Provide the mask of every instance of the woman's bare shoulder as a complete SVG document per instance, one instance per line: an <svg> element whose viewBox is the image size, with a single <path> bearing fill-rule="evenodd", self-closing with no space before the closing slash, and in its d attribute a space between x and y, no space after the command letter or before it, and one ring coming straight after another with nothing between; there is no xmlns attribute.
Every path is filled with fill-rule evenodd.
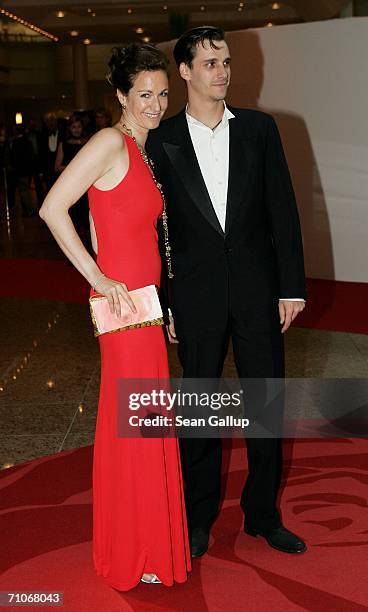
<svg viewBox="0 0 368 612"><path fill-rule="evenodd" d="M121 132L116 128L112 127L108 127L102 129L97 132L89 139L88 144L91 145L97 144L105 148L110 148L123 150L125 146L125 141L123 137Z"/></svg>

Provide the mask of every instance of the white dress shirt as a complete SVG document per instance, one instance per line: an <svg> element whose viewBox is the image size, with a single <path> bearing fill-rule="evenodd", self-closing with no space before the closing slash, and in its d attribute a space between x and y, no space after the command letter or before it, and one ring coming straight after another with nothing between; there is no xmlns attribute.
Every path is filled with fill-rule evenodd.
<svg viewBox="0 0 368 612"><path fill-rule="evenodd" d="M226 209L227 199L229 164L229 122L234 116L225 105L222 120L213 130L196 119L192 117L186 111L186 117L191 138L203 178L205 183L213 206L223 231L225 231Z"/></svg>
<svg viewBox="0 0 368 612"><path fill-rule="evenodd" d="M48 144L50 152L54 153L56 151L58 142L58 131L57 131L54 133L49 135L48 140Z"/></svg>
<svg viewBox="0 0 368 612"><path fill-rule="evenodd" d="M224 113L221 121L213 130L190 115L186 108L186 118L191 139L204 181L214 209L220 224L225 233L227 199L229 166L229 121L235 117L233 113L229 110L224 101ZM300 298L286 298L291 301L305 301Z"/></svg>

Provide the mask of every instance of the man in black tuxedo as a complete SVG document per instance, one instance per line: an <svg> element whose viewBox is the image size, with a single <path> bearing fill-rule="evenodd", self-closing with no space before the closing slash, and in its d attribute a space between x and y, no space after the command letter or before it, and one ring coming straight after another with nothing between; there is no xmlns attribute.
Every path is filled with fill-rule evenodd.
<svg viewBox="0 0 368 612"><path fill-rule="evenodd" d="M168 328L169 340L178 342L178 352L185 378L216 378L221 376L230 336L233 343L235 364L240 378L284 377L283 334L303 307L306 296L302 245L297 208L288 168L276 124L272 117L262 112L228 107L224 102L230 78L230 55L222 30L211 27L193 28L179 39L174 50L174 57L188 90L188 105L179 114L163 122L158 129L150 132L147 147L166 195L174 277L170 289L170 306L173 317ZM247 447L249 475L241 497L241 506L245 514L244 530L252 536L262 535L272 547L285 552L294 553L306 551L305 543L282 525L276 502L281 476L281 439L274 437L265 439L247 438ZM202 556L208 548L209 530L218 512L220 497L221 439L180 439L192 557Z"/></svg>
<svg viewBox="0 0 368 612"><path fill-rule="evenodd" d="M63 139L56 115L51 112L45 113L44 120L45 128L41 134L40 153L42 171L47 191L50 190L57 178L57 174L55 170L55 164L57 152L59 144Z"/></svg>

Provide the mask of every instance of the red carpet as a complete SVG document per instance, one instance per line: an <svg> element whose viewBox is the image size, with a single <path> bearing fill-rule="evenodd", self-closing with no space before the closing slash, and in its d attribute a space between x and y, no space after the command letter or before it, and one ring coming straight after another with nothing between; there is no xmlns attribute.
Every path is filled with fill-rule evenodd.
<svg viewBox="0 0 368 612"><path fill-rule="evenodd" d="M16 259L0 259L0 297L34 298L86 303L88 298L89 287L82 277L72 266L60 260ZM313 279L308 279L308 301L307 308L297 319L296 326L301 327L356 333L368 333L368 283L354 283Z"/></svg>
<svg viewBox="0 0 368 612"><path fill-rule="evenodd" d="M214 527L209 554L194 562L193 571L187 583L170 589L157 585L140 585L126 595L109 588L94 573L91 556L91 471L92 447L87 447L40 459L0 472L1 499L0 504L2 535L0 554L1 569L0 590L58 590L64 592L64 610L71 612L155 611L190 610L194 612L293 611L297 610L358 612L368 609L367 559L368 553L368 516L367 505L368 463L367 441L358 439L333 440L288 441L285 445L287 483L282 495L283 520L288 526L305 537L310 551L297 557L280 553L269 548L262 539L246 536L241 532L242 516L238 501L244 478L244 449L242 441L234 441L232 451L226 450L224 457L224 478L226 489L222 512ZM30 610L42 608L24 607Z"/></svg>

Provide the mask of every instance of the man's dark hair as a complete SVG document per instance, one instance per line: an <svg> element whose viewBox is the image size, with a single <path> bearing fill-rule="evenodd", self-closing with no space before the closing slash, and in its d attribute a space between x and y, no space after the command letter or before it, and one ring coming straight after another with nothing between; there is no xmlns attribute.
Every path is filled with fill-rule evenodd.
<svg viewBox="0 0 368 612"><path fill-rule="evenodd" d="M178 40L173 51L174 57L178 68L182 62L192 68L192 62L196 54L197 47L201 44L204 46L204 42L208 41L211 47L211 48L218 49L215 43L225 40L225 32L220 28L209 26L201 26L189 30L182 35Z"/></svg>

